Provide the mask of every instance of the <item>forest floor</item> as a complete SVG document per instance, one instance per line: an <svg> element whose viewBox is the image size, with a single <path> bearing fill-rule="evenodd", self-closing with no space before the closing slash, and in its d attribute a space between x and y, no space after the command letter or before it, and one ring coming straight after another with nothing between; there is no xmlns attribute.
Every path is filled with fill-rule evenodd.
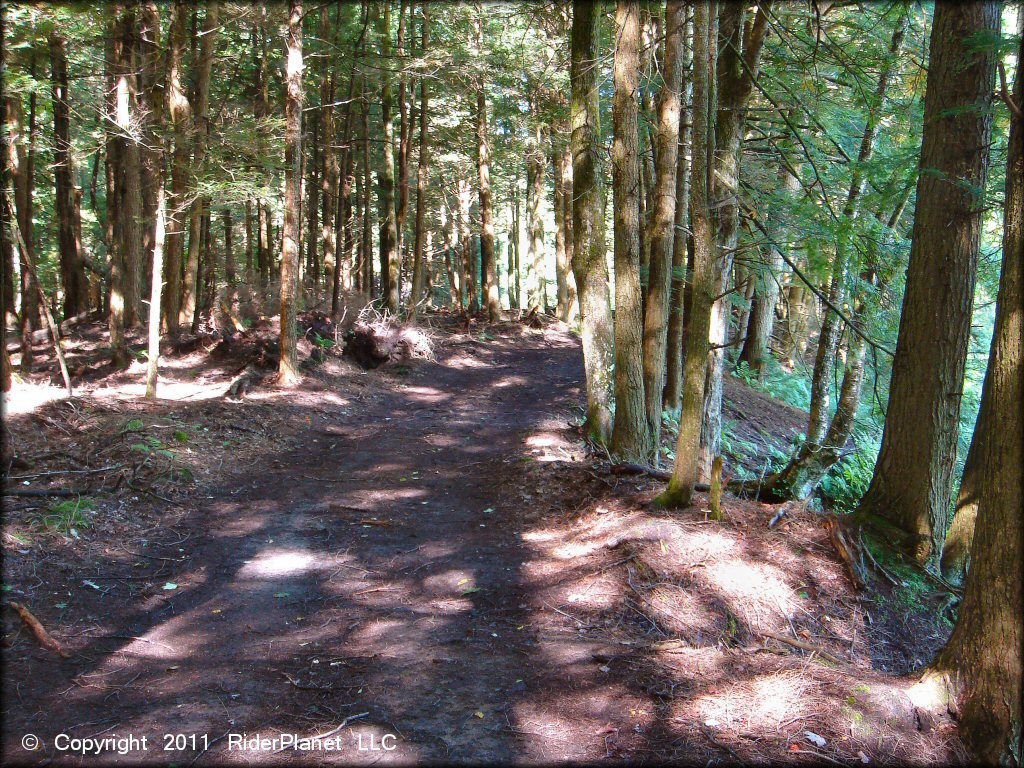
<svg viewBox="0 0 1024 768"><path fill-rule="evenodd" d="M617 476L581 443L582 357L577 338L555 326L534 330L514 321L466 329L438 317L432 357L366 372L332 355L292 390L261 384L237 401L221 397L241 364L200 347L167 358L158 401L142 400L142 364L112 375L89 363L101 343L101 328L85 325L69 345L71 363L85 383L74 399L59 399L43 379L17 386L5 420L22 465L6 481L18 489L61 487L81 491L80 501L8 496L4 533L4 596L32 610L68 657L40 647L12 609L3 611L3 764L199 764L683 762L830 764L963 762L954 723L922 720L908 695L914 678L882 672L892 641L872 601L856 593L814 514L795 511L769 531L777 507L726 497L724 521L708 521L704 496L688 511L653 509L657 480ZM77 738L147 737L148 744L117 754L115 742L86 757L54 747L58 733ZM238 740L332 733L331 752ZM762 396L732 383L729 408L763 414ZM23 749L25 734L38 736L38 750Z"/></svg>

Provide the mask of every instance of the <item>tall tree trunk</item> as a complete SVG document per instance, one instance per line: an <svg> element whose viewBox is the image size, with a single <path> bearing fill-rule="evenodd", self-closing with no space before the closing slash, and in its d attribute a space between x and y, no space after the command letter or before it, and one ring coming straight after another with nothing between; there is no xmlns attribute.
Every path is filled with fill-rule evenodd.
<svg viewBox="0 0 1024 768"><path fill-rule="evenodd" d="M371 184L369 122L369 107L364 79L361 104L362 125L363 171L363 221L361 235L363 251L365 255L364 264L364 292L367 297L376 298L374 280L373 255L372 253L371 196L372 191Z"/></svg>
<svg viewBox="0 0 1024 768"><path fill-rule="evenodd" d="M380 176L381 238L380 244L382 288L386 309L393 314L398 314L400 300L401 255L398 250L398 236L395 188L394 135L392 120L392 84L390 70L391 45L390 40L391 17L390 2L384 1L382 13L377 9L380 36L381 56L384 62L381 72L381 116L383 128L383 169Z"/></svg>
<svg viewBox="0 0 1024 768"><path fill-rule="evenodd" d="M468 180L464 178L458 178L458 226L461 257L461 273L460 277L461 297L461 305L471 313L475 313L478 308L474 260L471 248L472 242L470 224L471 198L471 186Z"/></svg>
<svg viewBox="0 0 1024 768"><path fill-rule="evenodd" d="M117 120L121 150L120 182L123 186L121 197L121 246L119 250L123 266L124 320L126 328L139 325L142 307L143 248L141 143L138 128L139 113L137 97L138 92L136 42L136 11L132 8L122 12L118 23L120 44L116 49L119 53L117 76Z"/></svg>
<svg viewBox="0 0 1024 768"><path fill-rule="evenodd" d="M166 89L158 86L159 38L160 26L159 9L153 1L142 5L142 33L140 37L145 55L143 69L146 79L143 86L145 112L144 117L147 141L145 175L154 192L152 207L153 218L151 259L149 273L150 282L148 316L148 354L146 384L146 398L156 398L160 351L162 308L161 304L164 279L164 256L166 244L167 216L166 164L167 148L165 144Z"/></svg>
<svg viewBox="0 0 1024 768"><path fill-rule="evenodd" d="M550 158L553 171L553 215L555 223L555 262L556 284L556 316L565 323L569 319L569 292L568 288L569 272L569 257L567 247L567 236L571 238L571 232L567 228L565 210L567 206L571 206L571 191L567 197L564 176L565 169L562 160L565 153L552 142Z"/></svg>
<svg viewBox="0 0 1024 768"><path fill-rule="evenodd" d="M54 174L56 194L56 211L61 274L64 291L64 317L68 318L88 310L88 283L78 240L75 235L75 189L72 150L70 139L70 113L66 41L58 32L52 32L49 39L52 72L54 128ZM26 245L32 241L26 238Z"/></svg>
<svg viewBox="0 0 1024 768"><path fill-rule="evenodd" d="M257 125L261 126L261 136L265 131L261 124L269 115L269 88L267 68L268 55L266 37L263 33L267 12L266 7L261 7L251 31L254 80L253 113ZM259 264L259 290L261 302L267 300L269 284L273 270L272 241L270 235L269 204L261 197L255 201L257 212L257 260ZM269 182L264 175L264 184Z"/></svg>
<svg viewBox="0 0 1024 768"><path fill-rule="evenodd" d="M720 43L721 55L716 64L719 95L712 102L716 152L711 180L711 195L714 202L714 225L716 240L712 313L709 334L711 350L704 397L704 416L701 434L700 467L702 476L709 476L713 459L720 453L722 391L725 356L729 338L730 298L727 290L739 231L739 183L741 150L746 109L757 73L771 6L770 0L758 4L753 21L744 24L745 6L739 3L720 3L720 30L716 38Z"/></svg>
<svg viewBox="0 0 1024 768"><path fill-rule="evenodd" d="M8 196L4 195L5 209L17 224L22 243L17 249L19 255L21 311L20 323L21 351L20 369L24 373L30 372L33 364L32 335L34 327L38 325L39 308L37 291L31 280L31 272L26 261L32 259L34 246L32 216L34 170L31 158L34 139L34 110L30 106L29 151L25 150L21 135L21 114L22 108L20 96L8 95L5 99L5 169L14 189L14 211L11 207ZM3 233L13 252L15 240L8 227ZM14 261L13 253L10 262Z"/></svg>
<svg viewBox="0 0 1024 768"><path fill-rule="evenodd" d="M856 514L859 521L890 523L902 548L922 563L937 566L946 531L980 235L981 216L980 191L985 188L992 117L987 106L993 89L996 55L991 46L977 46L976 39L998 35L1000 3L982 2L964 5L940 0L936 5L931 40L916 212L907 278L882 443L872 480Z"/></svg>
<svg viewBox="0 0 1024 768"><path fill-rule="evenodd" d="M319 297L320 279L320 266L317 245L320 239L320 186L324 177L323 168L325 151L321 147L322 142L325 148L329 143L326 137L321 135L319 121L312 120L313 127L308 160L309 171L306 178L306 196L307 234L305 239L306 253L306 279L310 284L313 299L315 303ZM322 72L321 77L326 80L326 73ZM321 112L323 106L321 101Z"/></svg>
<svg viewBox="0 0 1024 768"><path fill-rule="evenodd" d="M614 58L613 133L612 161L613 167L614 252L615 280L615 362L614 369L615 415L611 449L618 456L629 461L647 461L653 448L645 417L642 348L642 317L640 275L640 236L638 102L640 34L639 7L630 0L617 0L615 17L616 43Z"/></svg>
<svg viewBox="0 0 1024 768"><path fill-rule="evenodd" d="M614 352L614 338L610 307L609 279L606 262L603 217L604 204L599 159L600 124L596 30L599 17L599 5L587 0L574 0L571 36L571 139L574 184L572 206L574 244L572 262L579 297L587 398L587 415L583 433L596 444L608 444L612 433L611 372Z"/></svg>
<svg viewBox="0 0 1024 768"><path fill-rule="evenodd" d="M399 287L401 284L401 275L404 265L404 225L408 211L409 187L409 162L412 122L407 95L407 79L405 68L407 30L411 24L411 4L409 0L400 0L396 55L399 71L397 94L399 118L399 136L397 178L397 190L395 198L395 206L396 234L395 249L399 256Z"/></svg>
<svg viewBox="0 0 1024 768"><path fill-rule="evenodd" d="M15 317L13 302L14 298L13 269L15 261L13 239L10 233L11 226L18 226L6 194L1 194L0 199L0 254L3 260L2 267L3 271L4 289L0 297L2 308L0 312L5 336L2 353L2 370L0 370L0 391L5 392L11 390L12 380L11 362L7 351L6 332L9 320ZM5 462L9 460L10 444L8 430L4 429L0 431L0 460ZM3 161L6 165L7 146L8 138L5 131L3 136L4 152ZM3 171L8 172L6 166Z"/></svg>
<svg viewBox="0 0 1024 768"><path fill-rule="evenodd" d="M492 197L490 177L490 151L488 141L487 106L483 77L479 76L476 81L477 110L477 162L479 182L479 200L481 224L480 237L481 263L484 275L483 290L486 297L486 307L489 322L494 323L500 320L500 302L496 260ZM482 10L479 6L476 18L476 42L478 50L483 53Z"/></svg>
<svg viewBox="0 0 1024 768"><path fill-rule="evenodd" d="M194 167L196 174L201 177L205 171L206 142L208 134L209 88L218 19L219 3L213 0L207 4L203 27L203 33L197 70L195 120ZM197 327L199 316L197 299L202 218L209 205L209 199L200 194L192 203L189 218L189 238L187 259L185 265L182 290L182 299L179 315L179 324L191 324L194 332Z"/></svg>
<svg viewBox="0 0 1024 768"><path fill-rule="evenodd" d="M285 121L285 181L284 224L281 263L279 367L279 380L284 386L298 382L296 308L298 285L300 212L299 207L300 166L302 149L301 125L303 102L303 47L302 28L303 6L301 0L290 0L287 39Z"/></svg>
<svg viewBox="0 0 1024 768"><path fill-rule="evenodd" d="M787 287L785 293L786 316L785 320L782 359L792 368L804 360L808 338L808 324L811 312L811 304L813 300L813 296L808 288L795 280Z"/></svg>
<svg viewBox="0 0 1024 768"><path fill-rule="evenodd" d="M537 306L544 310L544 290L546 282L546 273L544 261L544 223L541 211L541 205L544 195L546 158L544 147L546 138L543 126L538 122L531 135L526 163L527 167L527 226L528 258L527 265L530 294L528 301L530 306ZM535 104L533 110L535 114L538 110Z"/></svg>
<svg viewBox="0 0 1024 768"><path fill-rule="evenodd" d="M321 185L321 194L323 202L320 237L323 248L323 265L325 284L331 291L331 315L336 317L340 310L340 301L338 294L340 283L337 260L336 237L336 227L341 223L338 219L340 172L339 154L334 145L336 138L334 115L336 55L333 48L331 53L326 55L320 90L320 133L323 146L323 175ZM324 5L320 9L319 30L320 39L327 42L331 37L330 6ZM348 115L352 113L351 99L348 99L345 108ZM339 3L337 10L339 22L342 8ZM347 140L345 151L351 155ZM341 25L335 24L335 30Z"/></svg>
<svg viewBox="0 0 1024 768"><path fill-rule="evenodd" d="M146 384L146 398L155 398L157 393L160 346L161 304L163 257L166 238L166 195L163 172L161 167L156 178L157 192L155 207L156 218L151 276L151 283L148 325L148 358Z"/></svg>
<svg viewBox="0 0 1024 768"><path fill-rule="evenodd" d="M183 87L184 61L187 27L187 5L179 0L172 7L170 24L167 81L168 114L173 125L174 147L171 169L171 189L167 204L167 228L165 250L165 270L164 315L168 331L172 336L178 333L181 302L181 265L184 241L184 215L188 185L190 150L191 107Z"/></svg>
<svg viewBox="0 0 1024 768"><path fill-rule="evenodd" d="M224 265L226 288L224 301L230 313L234 313L234 307L237 297L237 282L236 265L233 248L233 221L230 207L223 207L222 218L224 233Z"/></svg>
<svg viewBox="0 0 1024 768"><path fill-rule="evenodd" d="M124 207L125 201L126 174L124 168L126 141L122 133L127 130L128 114L128 100L127 87L122 74L125 68L122 37L119 29L122 10L120 5L112 7L110 32L105 46L107 97L106 143L107 147L107 196L110 258L108 327L112 367L123 368L129 364L125 334L126 310L124 250L126 242Z"/></svg>
<svg viewBox="0 0 1024 768"><path fill-rule="evenodd" d="M750 370L760 375L768 359L768 346L774 325L775 310L781 288L780 284L783 262L782 255L775 246L770 246L768 263L764 272L756 277L749 318L745 327L746 335L739 358L740 362L745 362ZM795 200L801 191L800 179L791 171L799 171L799 164L793 161L788 144L784 150L787 156L779 171L779 178L782 189L787 196ZM777 224L774 228L778 231L781 227Z"/></svg>
<svg viewBox="0 0 1024 768"><path fill-rule="evenodd" d="M370 17L368 5L363 1L361 11L362 27L349 72L344 112L341 159L340 163L341 189L335 202L335 227L333 248L335 264L332 288L332 316L340 318L342 310L340 298L341 290L353 290L353 277L357 280L354 288L369 295L369 288L363 288L362 281L368 269L372 269L372 257L369 250L369 234L367 234L366 248L361 259L358 275L352 257L354 241L353 202L352 198L354 185L361 190L363 186L354 184L355 153L353 149L354 117L353 99L357 77L356 66L363 54ZM359 76L360 96L366 122L366 86L365 77ZM339 181L335 180L333 186L337 189Z"/></svg>
<svg viewBox="0 0 1024 768"><path fill-rule="evenodd" d="M680 0L668 0L666 11L666 37L662 70L664 81L657 100L657 162L652 223L648 236L650 243L650 260L647 303L645 309L643 336L643 386L647 427L653 446L653 458L657 461L659 454L666 362L666 350L671 298L671 287L677 199L677 175L684 52L686 5Z"/></svg>
<svg viewBox="0 0 1024 768"><path fill-rule="evenodd" d="M5 330L11 322L16 321L15 289L15 250L13 240L8 229L9 223L16 220L16 215L7 202L7 196L0 197L0 253L2 259L3 281L1 298L4 310L0 313L0 320ZM15 131L8 132L15 121L7 113L10 96L3 100L4 127L1 131L3 146L3 155L0 161L3 165L5 178L10 179L17 195L16 186L11 166L17 161L16 143L20 137L20 127ZM7 390L10 386L10 362L7 356L5 342L4 347L4 380ZM7 440L7 431L3 430L4 440ZM20 108L20 98L15 105Z"/></svg>
<svg viewBox="0 0 1024 768"><path fill-rule="evenodd" d="M1024 555L1024 528L1021 511L1024 506L1024 384L1021 339L1024 334L1024 112L1024 42L1017 51L1017 69L1013 94L1006 98L1017 108L1011 119L1006 175L1002 271L997 299L996 319L982 399L982 410L993 427L979 445L981 474L977 485L977 522L971 550L971 561L957 625L933 669L946 674L959 709L959 734L981 762L994 765L1024 765L1024 739L1022 735L1022 649L1024 645L1024 596L1018 567ZM1024 11L1018 11L1018 36L1024 29Z"/></svg>
<svg viewBox="0 0 1024 768"><path fill-rule="evenodd" d="M970 566L972 545L981 497L992 488L986 484L987 441L997 432L1003 432L1004 424L993 417L994 381L999 366L1007 364L997 356L1006 352L996 348L1006 336L1000 331L1013 324L1008 314L1021 305L1022 277L1022 260L1024 256L1024 119L1019 112L1012 116L1007 162L1004 213L1003 257L997 308L1002 309L1006 316L997 311L996 328L993 335L980 406L956 501L955 510L945 542L941 562L942 576L955 583L961 583ZM1019 109L1024 108L1024 51L1018 55L1014 94L1009 98ZM1024 11L1018 15L1018 33L1024 30ZM1018 340L1020 336L1019 314L1016 323Z"/></svg>
<svg viewBox="0 0 1024 768"><path fill-rule="evenodd" d="M158 166L162 158L161 147L163 136L156 133L156 110L163 110L163 106L157 106L157 101L162 101L164 93L163 70L161 63L160 30L160 10L155 0L140 1L137 11L138 25L136 47L138 78L137 104L141 121L141 177L143 238L142 265L143 271L142 280L144 293L151 285L151 272L153 252L155 245L157 182Z"/></svg>
<svg viewBox="0 0 1024 768"><path fill-rule="evenodd" d="M563 147L559 161L561 165L562 207L562 227L564 231L565 249L565 257L564 276L567 293L566 300L567 304L565 322L571 322L578 317L578 303L575 279L571 268L574 243L572 224L573 172L571 143L571 139ZM569 125L565 124L564 129L566 134L571 134Z"/></svg>
<svg viewBox="0 0 1024 768"><path fill-rule="evenodd" d="M715 137L710 125L713 114L711 106L714 102L716 27L717 3L698 3L694 7L693 58L693 133L691 173L691 212L694 247L694 270L691 311L687 330L684 381L679 429L673 473L666 489L657 499L663 506L676 507L689 505L697 482L700 462L699 449L704 402L705 376L709 362L709 340L714 284L714 235L708 209L709 174L715 154Z"/></svg>
<svg viewBox="0 0 1024 768"><path fill-rule="evenodd" d="M421 77L419 81L420 91L420 112L419 158L417 172L416 211L412 292L410 300L410 314L414 316L423 293L427 267L425 249L425 215L428 174L429 152L428 118L429 100L429 86L427 78ZM420 4L422 16L421 45L420 56L425 56L428 50L429 40L429 7L427 1ZM484 182L481 174L481 187Z"/></svg>
<svg viewBox="0 0 1024 768"><path fill-rule="evenodd" d="M690 204L689 169L690 126L691 118L687 85L681 84L680 93L682 102L679 126L679 145L676 174L676 202L672 251L671 306L668 322L666 367L663 408L676 413L680 408L682 391L684 330L684 303L688 249L689 209ZM683 70L688 69L691 62L689 38L692 32L689 21L683 32L681 56Z"/></svg>
<svg viewBox="0 0 1024 768"><path fill-rule="evenodd" d="M12 367L6 344L6 332L8 316L13 315L13 300L14 296L13 281L14 250L10 229L17 225L6 194L1 194L0 199L0 253L3 259L2 265L4 284L4 289L0 296L0 315L2 319L5 339L0 352L0 392L10 392L12 385ZM13 450L8 429L0 429L0 461L7 467ZM5 145L7 138L5 134L3 138Z"/></svg>
<svg viewBox="0 0 1024 768"><path fill-rule="evenodd" d="M518 177L516 181L517 185L515 190L514 211L515 222L513 227L515 247L514 266L515 300L515 309L521 309L522 305L522 281L521 258L522 234L521 209L521 199L518 193Z"/></svg>

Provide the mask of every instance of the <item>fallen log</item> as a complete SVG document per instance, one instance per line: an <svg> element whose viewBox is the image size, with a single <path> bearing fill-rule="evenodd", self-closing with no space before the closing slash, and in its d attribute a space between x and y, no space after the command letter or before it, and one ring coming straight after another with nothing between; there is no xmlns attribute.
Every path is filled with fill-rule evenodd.
<svg viewBox="0 0 1024 768"><path fill-rule="evenodd" d="M60 323L58 327L58 335L63 338L68 330L81 323L89 319L91 312L85 311L69 318ZM35 344L46 342L50 337L50 333L47 327L31 332L31 342ZM20 351L20 337L14 337L18 340L10 341L13 334L8 335L7 349L9 353L15 353Z"/></svg>
<svg viewBox="0 0 1024 768"><path fill-rule="evenodd" d="M82 494L80 492L66 489L28 489L6 488L2 490L2 495L7 496L36 497L45 497L49 496L60 497L76 497Z"/></svg>
<svg viewBox="0 0 1024 768"><path fill-rule="evenodd" d="M618 475L627 475L644 474L660 480L667 481L671 479L672 473L668 471L657 469L643 465L630 463L615 463L610 466L611 474ZM699 492L709 492L711 488L710 484L704 483L696 483L693 489Z"/></svg>
<svg viewBox="0 0 1024 768"><path fill-rule="evenodd" d="M840 664L844 665L848 663L831 653L812 644L791 638L785 635L765 630L759 630L758 634L778 641L800 649L815 653L824 658L836 664Z"/></svg>
<svg viewBox="0 0 1024 768"><path fill-rule="evenodd" d="M43 626L33 615L29 610L17 602L11 601L9 604L11 608L17 612L19 616L33 634L41 646L56 653L63 658L69 658L70 654L63 650L59 643L52 638Z"/></svg>

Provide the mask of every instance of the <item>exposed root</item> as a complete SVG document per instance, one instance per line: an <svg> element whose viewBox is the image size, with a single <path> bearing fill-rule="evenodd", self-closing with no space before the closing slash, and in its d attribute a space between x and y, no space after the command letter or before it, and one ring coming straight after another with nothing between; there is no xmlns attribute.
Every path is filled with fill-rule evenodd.
<svg viewBox="0 0 1024 768"><path fill-rule="evenodd" d="M30 611L19 603L12 601L8 604L15 611L30 630L41 646L56 653L63 658L69 658L70 654L63 650L59 643L51 637L45 628L34 616Z"/></svg>
<svg viewBox="0 0 1024 768"><path fill-rule="evenodd" d="M430 335L420 327L403 325L389 315L383 315L368 307L361 311L358 319L346 336L345 355L350 357L365 369L372 369L389 362L404 361L412 359L431 359L433 355L433 341Z"/></svg>

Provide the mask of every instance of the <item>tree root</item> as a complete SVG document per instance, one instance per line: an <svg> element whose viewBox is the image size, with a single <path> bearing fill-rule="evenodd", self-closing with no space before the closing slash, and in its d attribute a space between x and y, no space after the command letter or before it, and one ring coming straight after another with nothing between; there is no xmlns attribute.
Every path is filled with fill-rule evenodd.
<svg viewBox="0 0 1024 768"><path fill-rule="evenodd" d="M63 650L59 643L52 638L44 627L33 615L30 611L19 603L12 601L8 604L15 611L30 630L38 642L41 646L56 653L63 658L69 658L70 654Z"/></svg>
<svg viewBox="0 0 1024 768"><path fill-rule="evenodd" d="M625 475L644 474L660 480L667 481L671 479L672 473L668 471L653 468L638 464L626 463L614 463L610 465L610 473L616 475ZM695 483L694 490L701 492L709 492L711 488L710 484L704 483Z"/></svg>

